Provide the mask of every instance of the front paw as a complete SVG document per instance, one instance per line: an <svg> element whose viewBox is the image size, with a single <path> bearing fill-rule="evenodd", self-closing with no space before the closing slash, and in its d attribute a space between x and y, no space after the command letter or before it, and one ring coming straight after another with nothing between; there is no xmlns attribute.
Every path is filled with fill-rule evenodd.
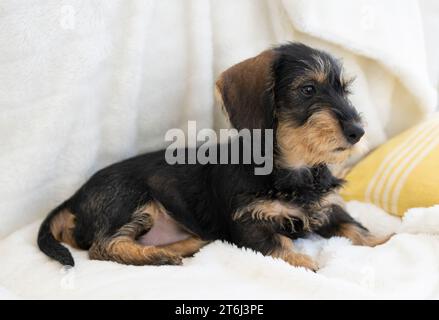
<svg viewBox="0 0 439 320"><path fill-rule="evenodd" d="M311 270L311 271L316 272L319 268L317 262L315 262L312 258L305 254L297 253L290 253L283 259L291 265L297 267L302 267Z"/></svg>
<svg viewBox="0 0 439 320"><path fill-rule="evenodd" d="M392 234L384 236L375 236L371 234L368 235L365 239L363 244L362 245L373 247L386 243L395 233L392 233Z"/></svg>
<svg viewBox="0 0 439 320"><path fill-rule="evenodd" d="M383 236L376 236L370 233L367 229L357 222L353 222L345 223L340 225L338 231L335 235L341 236L350 239L353 245L367 246L374 247L382 244L388 241L394 234Z"/></svg>

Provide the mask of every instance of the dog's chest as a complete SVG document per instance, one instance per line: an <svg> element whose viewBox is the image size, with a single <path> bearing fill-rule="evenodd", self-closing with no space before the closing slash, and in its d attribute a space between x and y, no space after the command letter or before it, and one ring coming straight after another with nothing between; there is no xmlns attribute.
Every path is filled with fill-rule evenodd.
<svg viewBox="0 0 439 320"><path fill-rule="evenodd" d="M316 167L291 171L289 170L280 170L275 173L273 187L268 192L270 197L302 207L313 207L318 204L326 197L330 194L335 192L342 184L343 180L334 177L330 171L326 166L316 166Z"/></svg>
<svg viewBox="0 0 439 320"><path fill-rule="evenodd" d="M306 172L293 172L289 171L280 173L279 172L272 189L266 190L267 193L262 198L263 200L253 210L262 217L269 217L272 221L277 222L278 231L291 237L299 237L320 227L327 221L326 201L342 185L342 180L334 177L326 167L320 167Z"/></svg>

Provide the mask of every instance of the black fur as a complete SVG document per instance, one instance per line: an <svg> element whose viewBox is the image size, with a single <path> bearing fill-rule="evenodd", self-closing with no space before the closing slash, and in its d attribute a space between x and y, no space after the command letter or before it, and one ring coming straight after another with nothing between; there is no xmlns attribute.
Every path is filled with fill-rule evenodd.
<svg viewBox="0 0 439 320"><path fill-rule="evenodd" d="M220 164L168 165L165 160L165 151L161 150L132 158L112 165L96 173L68 200L61 206L70 210L76 217L74 237L78 246L83 249L89 249L93 243L103 237L110 237L121 227L130 221L135 210L153 200L160 202L173 218L189 230L205 240L222 240L260 251L264 254L269 254L277 244L276 233L285 234L292 238L305 235L300 221L296 221L295 228L289 230L278 224L268 221L258 221L246 218L235 221L232 217L237 210L246 206L258 199L280 199L294 204L306 210L311 210L323 197L341 186L342 180L335 178L324 163L314 167L305 167L297 170L275 167L270 175L254 175L255 164L224 165ZM339 82L340 64L328 55L300 44L289 44L275 49L279 56L273 64L275 83L273 90L264 94L274 94L274 102L268 98L263 101L269 101L266 123L269 128L275 126L274 110L269 109L282 110L297 122L303 123L317 109L312 107L324 103L331 105L340 121L358 120L358 115L346 98L346 88ZM317 55L329 60L332 66L330 82L317 88L318 94L311 100L292 96L288 90L288 84L314 61L311 55ZM41 226L38 238L38 244L43 252L65 265L73 265L73 260L68 250L57 242L50 233L49 227L50 219L62 208L59 207L52 212ZM321 235L334 234L338 220L335 214L328 224L318 230Z"/></svg>
<svg viewBox="0 0 439 320"><path fill-rule="evenodd" d="M344 211L344 209L337 205L332 205L330 210L327 215L328 221L323 225L319 228L315 230L315 234L316 233L325 238L328 238L334 235L339 230L340 226L348 224L356 226L361 231L367 232L367 229L360 224Z"/></svg>
<svg viewBox="0 0 439 320"><path fill-rule="evenodd" d="M274 92L277 102L277 111L286 115L296 122L303 124L315 112L323 108L330 108L337 116L339 122L360 121L360 116L350 102L346 97L350 94L349 87L352 80L341 82L342 67L341 62L337 60L325 52L309 48L308 46L298 43L281 46L275 49L279 56L273 64L273 68L275 73L275 81ZM291 94L296 90L292 90L291 85L294 81L294 79L305 75L309 70L318 69L314 57L317 57L324 63L330 66L327 78L324 83L309 82L315 87L316 92L311 98L296 94ZM291 105L296 106L291 109Z"/></svg>
<svg viewBox="0 0 439 320"><path fill-rule="evenodd" d="M37 241L39 247L45 254L54 259L55 259L64 265L74 266L74 260L69 250L56 240L50 231L50 223L52 219L58 212L64 208L64 204L62 204L53 210L46 218L43 222L40 228Z"/></svg>

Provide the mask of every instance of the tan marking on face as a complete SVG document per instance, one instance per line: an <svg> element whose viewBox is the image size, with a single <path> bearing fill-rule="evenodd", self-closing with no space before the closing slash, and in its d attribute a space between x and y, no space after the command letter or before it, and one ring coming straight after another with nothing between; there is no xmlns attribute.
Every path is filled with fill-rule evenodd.
<svg viewBox="0 0 439 320"><path fill-rule="evenodd" d="M293 89L297 89L301 87L310 83L316 82L319 83L323 83L325 82L327 78L327 74L323 71L317 70L308 70L307 72L300 76L295 77L291 85L292 90Z"/></svg>
<svg viewBox="0 0 439 320"><path fill-rule="evenodd" d="M78 245L77 245L73 235L73 232L75 228L76 221L75 217L69 210L65 209L61 211L51 220L50 227L51 232L55 239L60 242L63 242L72 246L73 247L78 248Z"/></svg>
<svg viewBox="0 0 439 320"><path fill-rule="evenodd" d="M329 72L332 66L319 55L313 55L312 57L315 63L310 63L307 61L301 61L306 65L305 70L307 71L304 76L300 79L302 82L307 81L314 81L319 83L323 83L327 80ZM295 79L295 83L297 83L296 81Z"/></svg>
<svg viewBox="0 0 439 320"><path fill-rule="evenodd" d="M325 110L314 113L305 124L297 127L289 121L279 119L277 131L277 138L278 148L280 152L280 159L277 159L277 164L283 167L287 167L294 168L306 166L312 166L323 163L328 164L340 163L346 160L350 156L351 152L350 148L343 151L339 151L335 152L334 150L340 147L349 147L344 137L339 124L330 111Z"/></svg>
<svg viewBox="0 0 439 320"><path fill-rule="evenodd" d="M320 82L324 82L327 78L329 71L331 68L327 61L326 61L319 55L313 55L313 58L315 62L315 66L313 69L317 81Z"/></svg>
<svg viewBox="0 0 439 320"><path fill-rule="evenodd" d="M289 203L283 202L279 200L258 200L245 207L238 210L233 216L233 220L238 220L247 216L255 220L268 220L275 221L281 223L289 222L294 230L293 220L296 219L302 221L304 230L310 230L309 218L306 213L300 208L293 205Z"/></svg>
<svg viewBox="0 0 439 320"><path fill-rule="evenodd" d="M324 83L327 79L327 72L324 70L316 69L318 70L312 70L314 71L310 72L309 77L313 80L319 83Z"/></svg>

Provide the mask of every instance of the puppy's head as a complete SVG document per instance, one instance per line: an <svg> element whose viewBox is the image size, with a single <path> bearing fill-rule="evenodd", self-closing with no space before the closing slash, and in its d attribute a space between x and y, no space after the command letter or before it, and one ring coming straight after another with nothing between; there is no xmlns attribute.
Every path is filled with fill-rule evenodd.
<svg viewBox="0 0 439 320"><path fill-rule="evenodd" d="M311 166L324 163L331 164L343 162L351 153L354 147L365 133L359 115L348 99L348 87L350 82L343 78L341 63L328 54L298 43L291 43L267 51L233 66L221 74L217 82L217 90L232 125L237 129L275 129L276 160L279 165L289 167Z"/></svg>

